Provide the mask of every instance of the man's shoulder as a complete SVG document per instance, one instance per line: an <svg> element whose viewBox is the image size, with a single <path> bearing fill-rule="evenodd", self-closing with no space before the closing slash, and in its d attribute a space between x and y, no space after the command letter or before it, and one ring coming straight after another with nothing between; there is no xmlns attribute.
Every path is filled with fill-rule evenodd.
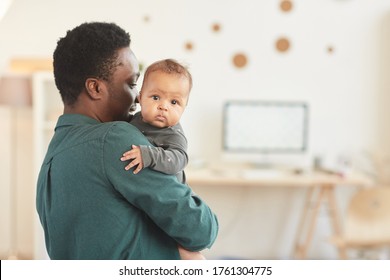
<svg viewBox="0 0 390 280"><path fill-rule="evenodd" d="M142 133L133 125L127 122L123 121L115 121L113 122L101 123L101 127L106 133L113 134L124 135L128 135L130 134L135 136L142 135Z"/></svg>
<svg viewBox="0 0 390 280"><path fill-rule="evenodd" d="M132 144L135 140L135 142L148 143L144 135L133 125L127 122L121 121L115 121L117 122L102 123L102 129L104 130L105 134L104 138L108 141L114 144L127 143L128 146L129 140Z"/></svg>

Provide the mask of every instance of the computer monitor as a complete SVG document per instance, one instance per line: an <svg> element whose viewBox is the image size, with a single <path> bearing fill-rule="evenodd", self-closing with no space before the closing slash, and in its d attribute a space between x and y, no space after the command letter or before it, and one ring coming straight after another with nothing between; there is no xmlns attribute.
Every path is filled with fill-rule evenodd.
<svg viewBox="0 0 390 280"><path fill-rule="evenodd" d="M271 101L247 100L226 101L223 111L223 149L225 154L234 155L241 155L242 158L252 162L272 164L274 159L279 163L289 163L295 156L295 160L301 157L307 151L308 145L308 105L304 102Z"/></svg>

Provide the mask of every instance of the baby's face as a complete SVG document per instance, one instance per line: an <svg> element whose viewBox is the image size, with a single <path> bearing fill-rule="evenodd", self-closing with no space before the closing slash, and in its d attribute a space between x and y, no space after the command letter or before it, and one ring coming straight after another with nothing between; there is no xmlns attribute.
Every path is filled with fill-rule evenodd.
<svg viewBox="0 0 390 280"><path fill-rule="evenodd" d="M180 120L188 101L190 87L188 79L186 77L175 74L168 74L160 71L156 71L150 73L144 82L140 93L139 100L141 108L141 112L143 121L157 127L162 128L176 125Z"/></svg>

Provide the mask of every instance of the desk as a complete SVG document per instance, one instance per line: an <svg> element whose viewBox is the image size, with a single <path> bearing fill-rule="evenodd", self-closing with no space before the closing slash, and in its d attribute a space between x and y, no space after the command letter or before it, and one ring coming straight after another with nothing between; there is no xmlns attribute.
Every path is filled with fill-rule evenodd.
<svg viewBox="0 0 390 280"><path fill-rule="evenodd" d="M333 233L338 237L341 233L340 217L335 196L335 190L336 186L345 186L364 187L371 186L373 183L369 178L361 174L351 173L346 176L343 176L321 172L311 172L298 174L289 170L273 170L267 171L259 170L259 176L256 176L256 170L247 165L232 166L231 164L215 164L197 168L191 167L186 170L187 184L195 186L208 186L213 187L236 186L245 187L245 186L268 187L292 187L307 188L304 209L301 216L296 235L293 254L295 259L305 259L313 236L320 207L324 203L328 203L329 213ZM346 254L345 249L338 249L340 259L346 259ZM314 208L310 207L314 201Z"/></svg>

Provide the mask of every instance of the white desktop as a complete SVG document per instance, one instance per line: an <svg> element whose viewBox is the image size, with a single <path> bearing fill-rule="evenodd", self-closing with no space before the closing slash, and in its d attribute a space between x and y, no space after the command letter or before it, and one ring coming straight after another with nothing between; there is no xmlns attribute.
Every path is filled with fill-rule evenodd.
<svg viewBox="0 0 390 280"><path fill-rule="evenodd" d="M242 176L276 176L281 169L284 173L285 169L299 169L304 170L311 167L311 160L307 152L308 144L308 126L309 114L308 105L304 102L274 101L244 100L226 101L223 111L223 134L222 138L223 144L222 161L227 162L236 162L251 163L253 168Z"/></svg>

